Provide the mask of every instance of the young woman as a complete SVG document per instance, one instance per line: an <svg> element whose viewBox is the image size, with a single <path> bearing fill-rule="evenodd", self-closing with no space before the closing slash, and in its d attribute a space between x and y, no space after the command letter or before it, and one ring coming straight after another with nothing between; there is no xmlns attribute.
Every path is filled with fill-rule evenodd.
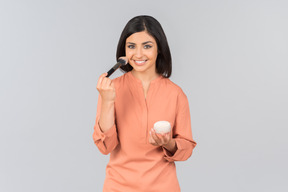
<svg viewBox="0 0 288 192"><path fill-rule="evenodd" d="M123 31L119 40L116 54L117 58L125 56L129 64L121 67L125 74L117 78L112 80L106 77L107 73L102 74L99 78L97 85L97 89L99 93L97 109L96 122L94 128L93 139L102 154L110 154L110 160L106 168L106 174L103 191L108 192L179 192L180 188L177 178L175 165L174 161L183 161L189 159L196 144L192 137L188 99L180 87L169 80L172 69L172 65L170 51L166 37L160 24L157 20L150 16L138 16L133 18L128 22ZM170 132L165 134L157 134L153 128L154 123L163 120L168 121L172 128Z"/></svg>

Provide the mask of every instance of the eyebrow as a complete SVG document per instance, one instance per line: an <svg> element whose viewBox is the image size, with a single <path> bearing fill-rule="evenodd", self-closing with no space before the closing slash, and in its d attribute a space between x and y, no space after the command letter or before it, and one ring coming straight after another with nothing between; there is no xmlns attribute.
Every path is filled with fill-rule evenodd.
<svg viewBox="0 0 288 192"><path fill-rule="evenodd" d="M150 43L154 44L153 43L152 41L147 41L142 43L144 45ZM126 43L129 44L135 45L135 43L129 42Z"/></svg>

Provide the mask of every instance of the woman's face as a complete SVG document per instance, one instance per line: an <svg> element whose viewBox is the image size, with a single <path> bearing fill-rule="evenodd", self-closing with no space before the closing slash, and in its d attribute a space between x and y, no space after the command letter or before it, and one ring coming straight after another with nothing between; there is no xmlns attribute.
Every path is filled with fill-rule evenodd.
<svg viewBox="0 0 288 192"><path fill-rule="evenodd" d="M126 39L125 52L126 50L126 57L128 58L129 64L134 68L132 69L138 72L142 72L155 73L156 71L156 61L158 53L157 43L156 42L154 38L145 31L141 31L143 32L138 32L131 35Z"/></svg>

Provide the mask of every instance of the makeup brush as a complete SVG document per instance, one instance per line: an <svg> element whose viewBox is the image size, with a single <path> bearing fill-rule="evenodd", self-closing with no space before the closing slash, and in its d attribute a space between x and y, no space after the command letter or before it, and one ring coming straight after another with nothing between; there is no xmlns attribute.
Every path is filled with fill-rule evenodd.
<svg viewBox="0 0 288 192"><path fill-rule="evenodd" d="M107 73L108 73L106 77L108 77L118 69L118 68L127 64L127 58L125 57L120 57L117 62Z"/></svg>

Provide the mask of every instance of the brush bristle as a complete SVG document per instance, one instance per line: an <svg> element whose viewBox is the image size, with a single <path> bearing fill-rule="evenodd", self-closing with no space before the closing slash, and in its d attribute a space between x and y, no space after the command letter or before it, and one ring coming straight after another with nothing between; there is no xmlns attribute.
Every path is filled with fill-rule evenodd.
<svg viewBox="0 0 288 192"><path fill-rule="evenodd" d="M126 57L120 57L118 60L119 64L120 62L122 66L127 64L127 60Z"/></svg>

